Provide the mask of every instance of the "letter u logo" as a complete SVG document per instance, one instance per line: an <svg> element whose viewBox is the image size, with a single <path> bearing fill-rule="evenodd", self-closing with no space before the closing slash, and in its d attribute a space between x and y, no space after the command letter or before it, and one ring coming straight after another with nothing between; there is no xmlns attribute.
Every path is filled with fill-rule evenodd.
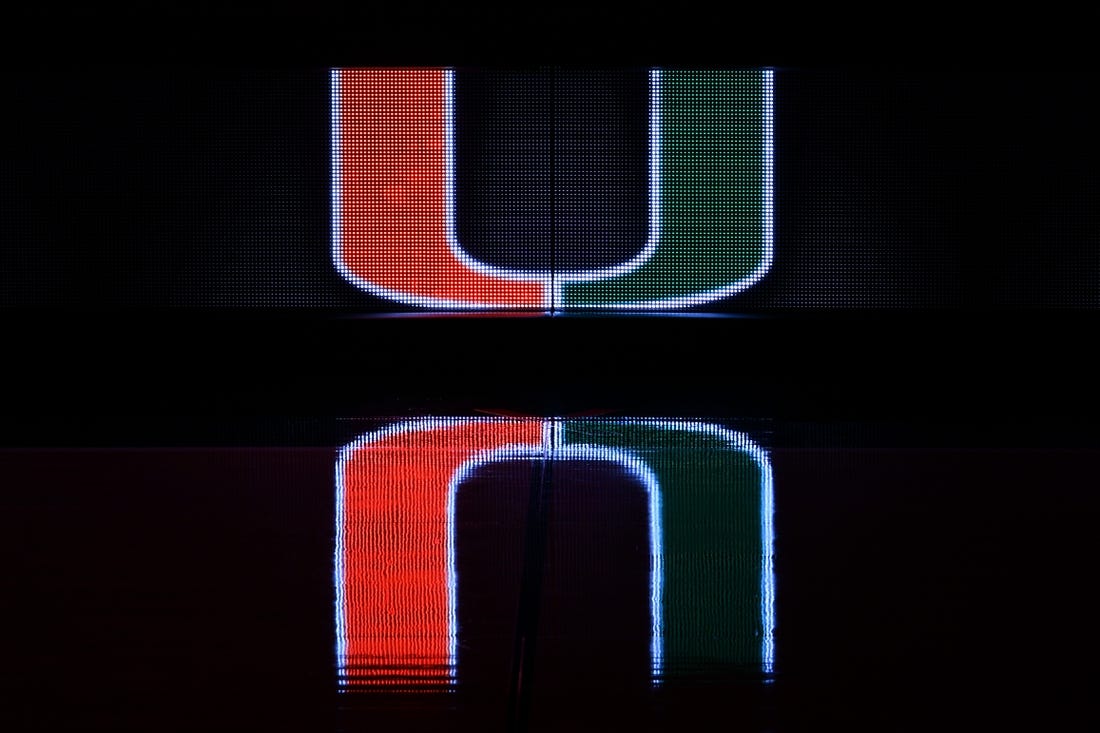
<svg viewBox="0 0 1100 733"><path fill-rule="evenodd" d="M335 69L331 72L332 222L334 264L347 281L372 294L420 307L461 309L673 309L712 301L744 291L762 278L772 263L773 174L773 75L770 70L736 71L649 70L648 75L648 233L640 249L626 261L593 269L506 268L474 258L456 235L456 189L464 184L455 175L455 71L448 69ZM593 231L593 247L598 247L598 233ZM522 241L507 246L530 247Z"/></svg>

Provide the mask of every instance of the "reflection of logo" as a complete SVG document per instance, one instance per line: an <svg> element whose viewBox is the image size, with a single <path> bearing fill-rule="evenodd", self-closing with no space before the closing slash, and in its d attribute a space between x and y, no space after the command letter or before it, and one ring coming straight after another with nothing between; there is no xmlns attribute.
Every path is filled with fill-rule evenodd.
<svg viewBox="0 0 1100 733"><path fill-rule="evenodd" d="M458 558L464 551L456 532L456 503L464 485L484 467L519 461L611 466L644 491L649 541L648 564L649 674L655 685L677 673L677 664L718 663L770 675L773 662L774 590L771 468L764 452L741 434L708 424L669 420L531 419L425 419L400 424L361 437L342 450L336 470L336 545L335 556L337 663L343 688L380 687L414 689L448 688L457 682L461 672Z"/></svg>
<svg viewBox="0 0 1100 733"><path fill-rule="evenodd" d="M455 172L454 123L455 71L444 69L338 69L331 72L332 140L333 257L343 277L366 291L404 303L441 308L676 308L712 301L748 289L764 275L772 262L772 71L649 71L649 170L648 235L639 253L614 266L572 271L506 269L478 261L465 250L455 233Z"/></svg>

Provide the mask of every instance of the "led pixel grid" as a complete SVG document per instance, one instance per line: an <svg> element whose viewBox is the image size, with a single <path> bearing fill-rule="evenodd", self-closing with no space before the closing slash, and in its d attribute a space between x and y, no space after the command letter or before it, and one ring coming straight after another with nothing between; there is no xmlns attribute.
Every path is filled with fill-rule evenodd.
<svg viewBox="0 0 1100 733"><path fill-rule="evenodd" d="M345 279L367 292L407 304L442 309L672 309L710 302L744 291L762 278L772 263L773 174L772 71L651 70L590 72L542 70L518 72L440 69L338 69L331 71L332 133L332 243L334 263Z"/></svg>
<svg viewBox="0 0 1100 733"><path fill-rule="evenodd" d="M553 465L559 500L555 513L571 517L558 531L583 524L585 514L601 505L599 496L615 490L613 472L626 477L630 488L615 495L621 518L633 492L645 507L636 517L649 548L631 563L608 565L609 573L643 578L647 589L624 614L634 619L644 613L646 629L633 642L647 657L644 673L654 687L702 664L717 664L768 679L774 666L775 590L772 475L768 455L744 435L715 425L685 420L633 419L597 420L536 418L520 419L425 418L401 423L362 436L343 449L336 466L335 588L336 658L342 690L436 691L453 689L486 660L479 660L466 624L487 609L462 601L462 560L467 557L466 571L481 570L469 560L498 565L514 560L515 551L478 555L455 516L472 479L491 480L485 468L509 463ZM515 473L497 471L495 476L523 477L502 490L524 497L530 489L530 469ZM499 514L488 514L475 521L479 536L498 524ZM560 576L554 581L566 590L575 580ZM550 559L547 574L566 564ZM568 495L577 503L570 515ZM497 503L511 503L502 492Z"/></svg>

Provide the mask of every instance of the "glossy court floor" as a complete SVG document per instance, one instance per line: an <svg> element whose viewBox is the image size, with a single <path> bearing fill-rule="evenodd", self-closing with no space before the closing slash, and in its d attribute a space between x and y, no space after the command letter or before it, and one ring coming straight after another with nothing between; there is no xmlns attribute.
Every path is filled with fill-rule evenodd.
<svg viewBox="0 0 1100 733"><path fill-rule="evenodd" d="M1094 606L1097 446L1092 429L1053 422L807 420L615 413L576 417L503 417L472 409L464 414L309 418L38 418L6 426L0 464L5 620L3 711L6 730L260 731L475 730L730 730L1088 728L1095 722Z"/></svg>

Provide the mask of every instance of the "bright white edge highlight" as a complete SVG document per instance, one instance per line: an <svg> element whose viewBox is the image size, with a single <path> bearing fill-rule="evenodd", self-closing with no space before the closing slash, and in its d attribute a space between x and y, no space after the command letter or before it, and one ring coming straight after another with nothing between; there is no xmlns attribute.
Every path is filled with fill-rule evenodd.
<svg viewBox="0 0 1100 733"><path fill-rule="evenodd" d="M452 476L448 486L447 507L448 518L446 543L447 563L449 662L453 675L457 673L457 574L455 568L454 501L458 486L478 467L496 461L530 458L615 461L621 464L645 485L649 498L651 572L650 585L651 623L651 675L654 686L660 685L663 667L663 536L660 487L655 475L642 459L627 451L603 446L584 444L561 446L560 418L543 418L542 445L512 444L485 451L464 462ZM770 462L764 450L742 433L707 423L656 419L628 419L622 423L705 434L720 438L753 458L761 473L761 525L762 560L760 580L762 638L761 645L762 672L770 679L774 672L775 645L774 641L776 584L774 564L774 485ZM336 463L335 482L336 489L334 567L336 653L337 669L343 669L347 655L346 602L343 558L345 546L344 479L346 464L355 451L371 443L401 434L479 423L494 424L500 419L474 418L422 418L396 424L361 436L341 449Z"/></svg>
<svg viewBox="0 0 1100 733"><path fill-rule="evenodd" d="M504 280L541 283L545 294L543 307L552 311L560 308L563 286L568 283L608 279L626 274L648 261L657 249L660 229L660 69L650 70L649 231L645 245L635 257L614 267L580 272L554 274L496 268L474 259L462 248L455 231L454 200L454 70L444 69L445 187L446 226L448 246L459 261L474 272ZM715 290L674 298L611 304L573 304L568 309L634 310L678 308L699 305L733 295L752 287L770 270L774 256L773 212L774 160L773 124L774 106L774 70L763 68L763 157L764 201L762 221L763 233L763 256L757 268L747 277ZM386 288L358 276L347 267L342 258L341 206L340 74L343 69L330 69L330 111L332 230L332 253L334 264L343 277L361 289L400 303L422 307L476 310L515 310L516 306L419 296Z"/></svg>

